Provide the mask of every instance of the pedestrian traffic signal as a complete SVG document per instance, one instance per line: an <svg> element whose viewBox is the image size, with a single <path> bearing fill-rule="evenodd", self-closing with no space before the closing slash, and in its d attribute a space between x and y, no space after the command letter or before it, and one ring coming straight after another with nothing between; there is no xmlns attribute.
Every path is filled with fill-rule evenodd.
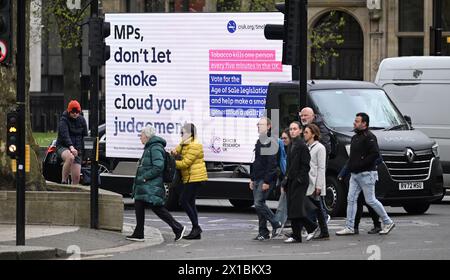
<svg viewBox="0 0 450 280"><path fill-rule="evenodd" d="M7 155L11 157L12 158L16 158L18 155L18 151L19 131L18 127L19 121L19 114L16 112L9 112L7 115Z"/></svg>
<svg viewBox="0 0 450 280"><path fill-rule="evenodd" d="M90 18L89 23L89 55L88 62L90 66L100 66L105 65L105 63L110 57L110 46L106 45L105 40L110 34L110 22L105 22L103 18L95 18Z"/></svg>
<svg viewBox="0 0 450 280"><path fill-rule="evenodd" d="M301 31L300 28L300 16L301 0L286 0L285 3L278 3L275 5L278 11L282 12L284 15L284 25L266 24L264 31L265 38L269 40L283 40L283 48L282 63L286 65L300 65L300 56L299 52Z"/></svg>
<svg viewBox="0 0 450 280"><path fill-rule="evenodd" d="M0 64L7 65L11 63L12 39L12 28L11 24L12 4L12 0L0 0Z"/></svg>

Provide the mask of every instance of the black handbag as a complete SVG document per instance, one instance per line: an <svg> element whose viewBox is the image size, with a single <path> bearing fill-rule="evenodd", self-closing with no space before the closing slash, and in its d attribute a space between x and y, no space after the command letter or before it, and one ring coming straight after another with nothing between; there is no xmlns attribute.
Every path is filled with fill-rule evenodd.
<svg viewBox="0 0 450 280"><path fill-rule="evenodd" d="M309 196L305 196L304 203L306 212L308 213L314 211L318 210L317 209L317 206L312 202L310 197Z"/></svg>

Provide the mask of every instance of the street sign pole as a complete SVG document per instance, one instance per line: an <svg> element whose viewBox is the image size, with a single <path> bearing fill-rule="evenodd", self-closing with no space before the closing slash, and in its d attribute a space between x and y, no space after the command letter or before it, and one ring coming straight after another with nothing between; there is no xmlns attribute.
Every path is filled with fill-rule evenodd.
<svg viewBox="0 0 450 280"><path fill-rule="evenodd" d="M94 139L94 145L93 156L91 160L91 190L90 194L91 214L91 228L95 229L99 228L98 196L98 127L98 102L99 96L99 66L94 66L90 65L90 78L91 82L90 99L91 110L90 119L89 123L91 124L91 135ZM99 7L98 2L99 1L95 0L90 3L91 7L91 18L99 18Z"/></svg>
<svg viewBox="0 0 450 280"><path fill-rule="evenodd" d="M300 59L299 72L299 110L307 106L307 97L306 99L307 91L307 49L308 39L307 34L308 30L307 23L308 14L307 9L307 0L301 0L300 7L300 30L299 55Z"/></svg>
<svg viewBox="0 0 450 280"><path fill-rule="evenodd" d="M18 0L17 5L17 48L16 65L17 75L16 90L17 88L16 98L18 117L18 148L17 146L18 155L16 163L16 203L16 245L25 245L25 133L25 87L26 81L25 77L26 39L26 0Z"/></svg>

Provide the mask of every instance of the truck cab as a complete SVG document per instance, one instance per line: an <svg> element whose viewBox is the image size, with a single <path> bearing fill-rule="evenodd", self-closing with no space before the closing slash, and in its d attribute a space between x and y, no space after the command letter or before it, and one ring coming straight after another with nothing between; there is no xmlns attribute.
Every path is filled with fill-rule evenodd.
<svg viewBox="0 0 450 280"><path fill-rule="evenodd" d="M441 199L444 194L442 169L436 143L420 131L413 129L382 89L373 83L356 81L316 81L308 81L307 92L307 106L311 107L315 113L320 115L330 132L332 148L327 165L326 176L327 191L325 201L327 211L334 216L345 216L348 187L348 178L341 182L337 180L337 175L348 159L351 139L353 135L353 122L357 112L366 112L370 117L370 129L376 135L383 161L378 167L379 180L376 185L376 196L384 205L403 207L408 213L419 214L426 212L431 202ZM299 81L291 81L287 82L270 82L266 103L267 112L272 121L279 119L278 130L288 127L291 122L299 119L297 114L292 112L291 108L298 105ZM272 131L273 135L279 135L279 131Z"/></svg>

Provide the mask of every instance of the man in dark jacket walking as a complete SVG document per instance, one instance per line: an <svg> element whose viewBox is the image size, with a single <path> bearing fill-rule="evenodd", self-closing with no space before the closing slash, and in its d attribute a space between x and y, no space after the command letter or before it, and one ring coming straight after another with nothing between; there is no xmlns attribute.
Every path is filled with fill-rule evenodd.
<svg viewBox="0 0 450 280"><path fill-rule="evenodd" d="M135 201L135 211L137 224L133 234L127 237L128 240L137 241L144 241L145 206L148 205L157 216L171 227L175 235L175 241L180 240L183 236L185 231L185 227L175 220L165 207L165 189L163 181L163 172L165 164L165 154L164 147L167 145L165 140L155 135L155 130L153 126L147 125L141 132L140 138L141 143L145 145L143 155L139 161L133 186L132 196Z"/></svg>
<svg viewBox="0 0 450 280"><path fill-rule="evenodd" d="M304 127L309 124L314 124L318 126L320 130L320 133L321 137L319 141L321 143L325 146L327 155L327 159L329 158L331 151L331 142L330 133L329 129L325 126L324 122L320 115L315 114L312 108L308 107L306 107L301 110L299 114L302 126Z"/></svg>
<svg viewBox="0 0 450 280"><path fill-rule="evenodd" d="M284 241L286 243L297 243L302 242L301 230L304 226L309 234L313 233L318 229L318 225L308 219L307 216L309 210L307 203L312 204L306 196L309 183L310 159L310 152L304 140L300 137L301 133L300 123L295 121L296 122L291 123L289 129L290 129L291 143L288 148L287 171L285 189L287 197L288 217L291 221L293 233L289 238Z"/></svg>
<svg viewBox="0 0 450 280"><path fill-rule="evenodd" d="M269 118L263 117L258 122L257 126L258 128L259 138L255 146L255 158L251 168L251 179L249 187L253 192L255 208L258 216L259 224L259 231L258 235L254 240L264 241L271 238L267 225L267 220L272 224L272 238L279 234L278 230L281 229L281 223L275 219L275 215L267 205L266 201L270 193L270 189L274 187L277 177L277 159L278 143L276 139L270 137L271 122Z"/></svg>
<svg viewBox="0 0 450 280"><path fill-rule="evenodd" d="M62 183L67 185L69 174L71 175L72 184L78 184L80 179L81 167L81 161L82 163L81 155L83 147L83 137L87 135L87 126L86 121L82 115L80 115L81 111L81 106L75 99L69 102L67 110L63 112L62 116L61 116L58 128L58 134L56 146L57 148L57 155L63 160L62 177Z"/></svg>
<svg viewBox="0 0 450 280"><path fill-rule="evenodd" d="M354 226L358 195L362 191L364 195L366 202L381 218L383 222L383 228L380 234L387 234L393 229L395 225L386 212L382 204L375 198L375 184L378 179L376 161L380 156L376 136L369 131L369 116L365 113L357 113L354 123L354 129L356 133L352 138L349 159L347 163L349 172L351 172L350 183L347 200L347 210L346 227L342 230L335 233L338 235L354 235Z"/></svg>

